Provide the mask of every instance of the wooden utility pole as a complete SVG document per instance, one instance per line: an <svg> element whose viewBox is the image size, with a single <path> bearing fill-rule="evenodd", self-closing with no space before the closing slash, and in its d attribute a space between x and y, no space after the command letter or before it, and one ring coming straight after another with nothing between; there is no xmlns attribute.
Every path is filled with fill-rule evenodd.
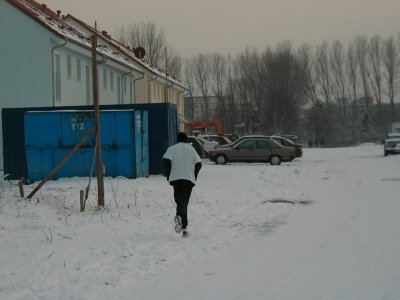
<svg viewBox="0 0 400 300"><path fill-rule="evenodd" d="M92 74L93 92L94 114L94 127L97 128L96 137L95 159L97 171L98 198L98 207L104 207L104 187L103 168L103 164L101 158L101 151L100 132L99 103L98 94L97 63L96 54L97 42L97 38L96 34L91 36L92 48Z"/></svg>

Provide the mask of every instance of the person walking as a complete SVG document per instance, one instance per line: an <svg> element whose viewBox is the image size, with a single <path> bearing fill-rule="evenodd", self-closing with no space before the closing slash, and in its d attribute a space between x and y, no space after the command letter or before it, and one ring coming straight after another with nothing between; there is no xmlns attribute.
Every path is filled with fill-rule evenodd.
<svg viewBox="0 0 400 300"><path fill-rule="evenodd" d="M195 185L196 180L202 165L200 157L192 146L187 143L187 134L181 131L177 136L177 144L169 147L163 156L163 161L165 170L165 174L169 183L173 186L174 194L174 199L176 203L176 215L174 218L175 226L175 230L178 234L182 232L182 236L185 237L189 234L187 230L188 222L187 211L192 189Z"/></svg>

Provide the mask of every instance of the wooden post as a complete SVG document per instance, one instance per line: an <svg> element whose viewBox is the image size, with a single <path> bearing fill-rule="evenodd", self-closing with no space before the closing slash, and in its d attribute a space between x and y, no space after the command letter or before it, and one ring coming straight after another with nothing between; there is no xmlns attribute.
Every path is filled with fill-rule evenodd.
<svg viewBox="0 0 400 300"><path fill-rule="evenodd" d="M24 198L24 194L23 183L21 179L18 183L20 195L21 198Z"/></svg>
<svg viewBox="0 0 400 300"><path fill-rule="evenodd" d="M85 192L81 190L79 192L79 196L80 210L82 213L85 209L85 207L83 205L83 199L85 195Z"/></svg>
<svg viewBox="0 0 400 300"><path fill-rule="evenodd" d="M84 191L82 190L80 190L80 212L83 212L85 210L84 201Z"/></svg>
<svg viewBox="0 0 400 300"><path fill-rule="evenodd" d="M97 172L98 198L98 207L104 207L104 187L103 170L103 166L101 158L101 150L100 133L99 110L98 88L97 69L96 49L97 47L97 38L96 34L91 36L92 48L92 76L93 80L92 84L93 88L93 93L94 115L94 125L97 129L96 136L96 157L95 157Z"/></svg>

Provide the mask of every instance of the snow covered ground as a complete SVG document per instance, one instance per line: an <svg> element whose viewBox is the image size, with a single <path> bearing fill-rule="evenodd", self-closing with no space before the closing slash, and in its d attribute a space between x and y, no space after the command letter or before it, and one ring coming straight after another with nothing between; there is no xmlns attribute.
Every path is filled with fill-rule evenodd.
<svg viewBox="0 0 400 300"><path fill-rule="evenodd" d="M175 211L172 189L161 175L131 180L123 178L105 179L106 208L100 211L95 208L96 180L92 180L90 200L85 213L79 213L79 192L89 183L87 178L61 179L47 183L31 201L20 200L17 182L0 181L0 299L86 299L131 299L146 300L173 299L210 300L214 299L323 300L353 300L400 299L400 156L383 157L383 146L369 144L355 147L330 149L305 149L303 157L291 163L274 166L266 164L231 164L220 166L205 160L189 205L189 238L183 239L174 232L173 218ZM27 195L36 184L24 187Z"/></svg>

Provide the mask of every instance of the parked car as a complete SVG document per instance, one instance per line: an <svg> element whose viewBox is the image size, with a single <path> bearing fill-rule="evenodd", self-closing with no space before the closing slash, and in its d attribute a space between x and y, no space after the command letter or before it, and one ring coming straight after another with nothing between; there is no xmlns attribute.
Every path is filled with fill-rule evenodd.
<svg viewBox="0 0 400 300"><path fill-rule="evenodd" d="M204 146L202 142L198 137L194 136L188 136L187 139L188 143L189 143L193 146L197 153L200 157L201 158L205 158L206 156L205 149L204 151Z"/></svg>
<svg viewBox="0 0 400 300"><path fill-rule="evenodd" d="M218 164L225 164L228 162L267 162L273 165L278 165L282 162L291 161L295 158L295 148L283 146L269 137L263 136L249 136L238 140L233 144L223 147L219 147L209 151L208 153L210 160Z"/></svg>
<svg viewBox="0 0 400 300"><path fill-rule="evenodd" d="M389 133L384 142L384 155L386 156L390 154L393 154L400 153L400 133Z"/></svg>
<svg viewBox="0 0 400 300"><path fill-rule="evenodd" d="M253 138L262 138L267 136L263 135L246 135L244 136L243 136L237 139L230 144L228 144L220 146L220 147L224 147L229 146L227 147L233 146L242 141L246 139Z"/></svg>
<svg viewBox="0 0 400 300"><path fill-rule="evenodd" d="M287 147L291 147L295 148L295 156L297 157L301 157L303 154L303 145L299 143L296 143L289 139L285 138L281 136L273 135L275 136L271 136L272 139L276 141L282 145Z"/></svg>
<svg viewBox="0 0 400 300"><path fill-rule="evenodd" d="M198 139L203 145L205 153L205 157L209 157L208 156L209 151L219 146L219 144L218 143L214 141L210 141L198 136Z"/></svg>
<svg viewBox="0 0 400 300"><path fill-rule="evenodd" d="M200 137L204 138L205 139L210 141L214 141L218 143L218 144L222 146L223 145L231 144L233 142L228 137L220 135L201 135Z"/></svg>
<svg viewBox="0 0 400 300"><path fill-rule="evenodd" d="M237 141L235 140L239 139L239 136L235 134L226 134L228 133L224 134L224 136L229 138L232 142Z"/></svg>

